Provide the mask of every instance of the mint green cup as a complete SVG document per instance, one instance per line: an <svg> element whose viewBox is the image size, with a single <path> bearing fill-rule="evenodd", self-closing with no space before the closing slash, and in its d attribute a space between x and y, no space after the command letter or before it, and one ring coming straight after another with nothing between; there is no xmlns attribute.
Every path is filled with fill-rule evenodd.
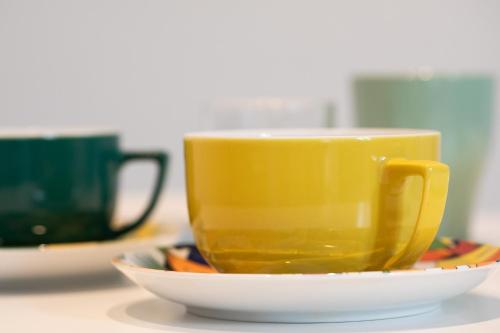
<svg viewBox="0 0 500 333"><path fill-rule="evenodd" d="M118 133L111 131L89 130L78 130L40 130L36 131L20 130L0 131L0 221L0 246L31 246L40 244L108 240L123 235L144 223L156 204L163 185L167 166L168 156L162 151L147 151L125 152L120 149ZM112 223L118 189L119 172L124 164L139 160L151 161L157 165L158 171L150 200L144 211L137 219L118 228L112 227Z"/></svg>
<svg viewBox="0 0 500 333"><path fill-rule="evenodd" d="M439 130L442 134L442 160L450 166L450 181L446 211L439 235L463 238L467 237L471 218L471 209L474 202L475 189L480 178L490 139L494 97L494 79L487 75L433 75L425 72L425 75L366 75L354 77L353 85L354 103L359 126L376 127L422 128Z"/></svg>

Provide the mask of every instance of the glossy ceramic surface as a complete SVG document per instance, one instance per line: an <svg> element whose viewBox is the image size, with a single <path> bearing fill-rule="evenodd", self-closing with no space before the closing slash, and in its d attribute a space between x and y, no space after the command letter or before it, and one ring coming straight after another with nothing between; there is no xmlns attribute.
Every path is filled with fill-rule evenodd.
<svg viewBox="0 0 500 333"><path fill-rule="evenodd" d="M494 100L494 79L487 75L434 75L430 73L420 73L421 75L394 76L388 75L360 76L354 80L354 101L360 126L385 127L405 127L435 129L442 133L442 160L449 165L451 170L450 188L447 206L441 229L440 234L462 238L467 237L468 227L475 190L480 175L490 139Z"/></svg>
<svg viewBox="0 0 500 333"><path fill-rule="evenodd" d="M399 268L411 266L431 243L439 226L446 199L448 176L447 167L439 162L439 133L430 131L357 129L353 130L297 130L227 131L186 135L185 140L186 171L190 219L198 247L206 258L221 272L250 273L317 273L374 270Z"/></svg>
<svg viewBox="0 0 500 333"><path fill-rule="evenodd" d="M500 259L500 251L496 246L444 238L436 242L412 270L398 271L325 274L225 274L217 273L205 263L200 254L191 245L126 254L113 260L114 265L134 282L157 296L186 306L188 312L203 316L233 320L271 322L328 322L368 320L398 317L419 314L437 309L442 301L466 292L480 284L498 264L493 261Z"/></svg>
<svg viewBox="0 0 500 333"><path fill-rule="evenodd" d="M25 131L0 131L0 154L3 158L0 167L0 246L21 246L52 243L102 240L114 238L131 230L144 222L154 206L162 188L168 156L162 152L122 152L119 147L119 136L115 132L103 131L86 131L66 132L42 130L36 133ZM123 164L133 160L150 160L157 164L159 170L151 200L145 211L137 220L118 230L112 229L111 224L115 205L118 183L118 173Z"/></svg>

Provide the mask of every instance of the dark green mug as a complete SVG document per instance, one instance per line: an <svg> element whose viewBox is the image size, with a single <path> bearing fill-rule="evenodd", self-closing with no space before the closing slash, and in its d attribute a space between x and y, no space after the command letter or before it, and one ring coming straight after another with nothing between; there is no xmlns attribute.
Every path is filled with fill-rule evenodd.
<svg viewBox="0 0 500 333"><path fill-rule="evenodd" d="M128 232L142 224L150 214L158 200L162 187L167 167L168 157L165 152L122 152L119 147L119 135L112 131L73 130L59 131L42 130L36 133L18 130L0 133L0 246L25 246L52 243L107 240L115 238ZM125 163L136 160L151 160L157 164L158 171L152 196L146 208L137 220L117 229L112 227L112 219L115 207L119 170Z"/></svg>

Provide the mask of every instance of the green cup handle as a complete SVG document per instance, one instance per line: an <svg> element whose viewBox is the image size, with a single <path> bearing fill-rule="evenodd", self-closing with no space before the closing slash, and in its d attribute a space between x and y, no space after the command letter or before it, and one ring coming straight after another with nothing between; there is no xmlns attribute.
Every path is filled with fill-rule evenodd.
<svg viewBox="0 0 500 333"><path fill-rule="evenodd" d="M151 213L159 199L163 187L168 161L168 155L163 152L128 152L123 154L120 163L120 167L121 167L128 162L141 160L152 161L156 163L158 167L158 170L153 192L149 201L149 202L144 211L135 221L122 227L117 230L112 230L112 234L116 237L120 236L138 227L143 224Z"/></svg>

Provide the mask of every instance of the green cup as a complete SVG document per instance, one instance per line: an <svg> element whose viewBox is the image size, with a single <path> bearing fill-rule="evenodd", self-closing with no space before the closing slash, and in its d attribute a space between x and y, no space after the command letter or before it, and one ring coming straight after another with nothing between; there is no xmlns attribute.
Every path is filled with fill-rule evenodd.
<svg viewBox="0 0 500 333"><path fill-rule="evenodd" d="M13 130L15 131L0 131L0 216L0 246L26 246L51 243L108 240L122 235L140 226L152 211L160 195L166 171L168 158L164 152L122 152L119 147L119 135L112 131L81 130L43 131ZM145 210L136 220L117 229L112 227L112 219L115 207L119 171L124 164L136 160L150 160L158 165L158 173L151 198Z"/></svg>
<svg viewBox="0 0 500 333"><path fill-rule="evenodd" d="M359 76L354 79L353 85L355 106L359 125L367 127L402 127L436 129L442 133L442 160L450 166L450 181L446 211L440 231L440 235L462 238L467 237L475 190L487 152L490 136L493 109L494 79L487 75L434 75L428 71L404 76L387 75Z"/></svg>

